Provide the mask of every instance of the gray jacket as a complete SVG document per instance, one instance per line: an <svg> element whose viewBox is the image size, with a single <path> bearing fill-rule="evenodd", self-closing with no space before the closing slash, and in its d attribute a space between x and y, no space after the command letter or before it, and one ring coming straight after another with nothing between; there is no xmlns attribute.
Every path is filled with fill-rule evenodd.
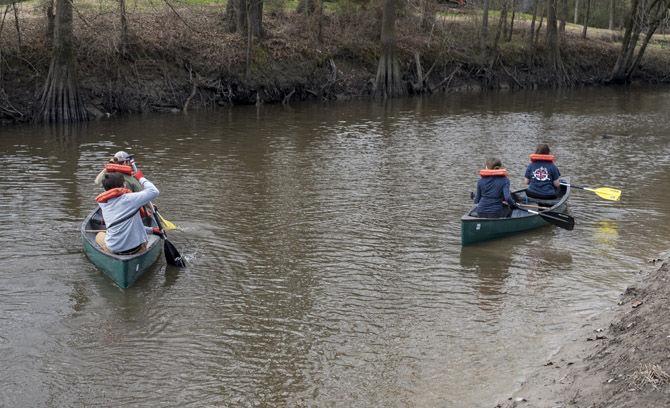
<svg viewBox="0 0 670 408"><path fill-rule="evenodd" d="M119 220L129 216L126 220L107 228L105 242L109 250L116 253L130 250L149 240L138 209L157 197L160 193L153 183L143 177L140 180L143 190L139 192L127 193L115 198L110 199L105 203L99 203L105 223L109 226Z"/></svg>

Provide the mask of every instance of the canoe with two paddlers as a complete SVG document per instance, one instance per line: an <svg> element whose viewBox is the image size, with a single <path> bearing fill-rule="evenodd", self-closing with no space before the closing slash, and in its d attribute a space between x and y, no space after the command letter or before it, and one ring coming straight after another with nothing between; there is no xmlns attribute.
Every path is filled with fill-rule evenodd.
<svg viewBox="0 0 670 408"><path fill-rule="evenodd" d="M515 201L524 207L514 209L509 217L499 218L481 218L476 215L476 206L469 210L461 219L461 241L463 246L494 239L506 237L517 233L553 224L569 229L574 226L574 220L569 216L565 214L570 193L569 177L560 179L566 183L561 185L557 200L541 200L526 196L526 189L518 190L512 193Z"/></svg>

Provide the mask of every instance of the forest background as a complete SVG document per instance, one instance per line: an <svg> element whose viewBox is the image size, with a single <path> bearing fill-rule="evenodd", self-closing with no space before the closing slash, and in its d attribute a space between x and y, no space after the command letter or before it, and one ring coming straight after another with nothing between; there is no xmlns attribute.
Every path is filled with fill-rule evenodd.
<svg viewBox="0 0 670 408"><path fill-rule="evenodd" d="M185 112L194 107L203 108L236 104L289 103L300 99L332 100L366 96L384 98L458 90L557 87L638 82L656 83L669 82L670 0L227 0L38 0L19 2L0 0L0 123L33 122L74 122L123 113L155 111Z"/></svg>

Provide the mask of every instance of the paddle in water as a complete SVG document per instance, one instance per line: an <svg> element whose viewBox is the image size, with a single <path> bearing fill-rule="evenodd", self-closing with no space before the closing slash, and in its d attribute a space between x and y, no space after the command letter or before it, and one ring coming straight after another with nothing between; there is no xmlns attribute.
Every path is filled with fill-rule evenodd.
<svg viewBox="0 0 670 408"><path fill-rule="evenodd" d="M517 206L518 209L534 214L538 215L548 222L561 228L568 230L574 230L575 221L573 217L567 214L555 212L547 211L536 211L521 207L522 206Z"/></svg>
<svg viewBox="0 0 670 408"><path fill-rule="evenodd" d="M161 218L156 206L154 206L154 218L158 225L161 231L161 236L164 242L164 252L167 263L174 266L181 267L186 267L185 260L181 256L176 248L167 238L163 225L160 220Z"/></svg>
<svg viewBox="0 0 670 408"><path fill-rule="evenodd" d="M561 185L567 186L579 189L593 192L603 199L613 201L620 201L621 194L622 194L621 190L616 189L608 187L593 188L582 186L578 186L573 184L569 184L561 181Z"/></svg>

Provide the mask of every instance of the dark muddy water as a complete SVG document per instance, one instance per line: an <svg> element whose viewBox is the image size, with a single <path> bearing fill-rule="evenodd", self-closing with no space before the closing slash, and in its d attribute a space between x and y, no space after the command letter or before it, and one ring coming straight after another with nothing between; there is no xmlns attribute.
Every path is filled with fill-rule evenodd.
<svg viewBox="0 0 670 408"><path fill-rule="evenodd" d="M1 193L0 198L0 406L454 406L491 406L548 359L585 319L614 304L623 288L668 248L670 228L670 90L602 90L464 95L397 101L385 107L367 102L285 107L238 108L199 114L138 117L92 123L74 129L21 127L0 129ZM107 157L119 148L134 151L146 174L162 191L158 201L164 216L183 228L169 236L189 262L187 270L166 269L163 259L132 288L122 291L90 264L83 253L77 228L98 194L92 181ZM552 227L461 250L459 217L465 212L484 156L499 155L511 172L513 186L520 186L528 155L539 140L553 145L562 173L585 185L613 185L625 191L621 203L606 202L589 193L574 192L570 205L578 226L571 232Z"/></svg>

